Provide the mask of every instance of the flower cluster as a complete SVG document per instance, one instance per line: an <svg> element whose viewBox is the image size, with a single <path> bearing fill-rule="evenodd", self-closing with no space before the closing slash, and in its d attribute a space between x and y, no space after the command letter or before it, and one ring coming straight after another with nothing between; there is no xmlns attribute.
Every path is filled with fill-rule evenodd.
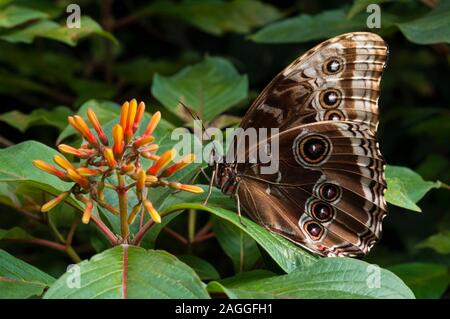
<svg viewBox="0 0 450 319"><path fill-rule="evenodd" d="M61 155L55 155L53 159L59 168L40 160L33 160L34 165L45 172L52 174L64 181L76 183L70 191L64 192L42 206L41 210L45 213L72 194L85 205L82 221L88 224L95 204L121 217L121 238L126 239L129 235L129 226L144 208L149 214L155 223L161 223L161 217L146 194L149 187L169 187L173 189L196 193L200 193L204 190L197 186L184 184L166 179L177 171L182 169L195 160L194 154L190 154L171 164L176 156L176 151L171 149L157 156L158 144L153 143L155 139L153 133L161 118L160 112L154 113L141 136L135 136L145 111L145 104L134 99L123 104L121 109L120 122L112 127L112 143L110 142L93 110L88 109L87 116L96 134L89 127L83 118L77 115L68 117L68 121L73 128L80 133L84 140L79 148L64 144L60 144L58 148L61 152L72 155L81 159L78 168ZM117 193L119 203L119 207L115 207L105 200L105 191L106 187ZM128 209L127 192L135 190L138 200L129 213ZM152 164L148 167L143 167L142 158L150 159ZM117 182L111 183L111 178Z"/></svg>

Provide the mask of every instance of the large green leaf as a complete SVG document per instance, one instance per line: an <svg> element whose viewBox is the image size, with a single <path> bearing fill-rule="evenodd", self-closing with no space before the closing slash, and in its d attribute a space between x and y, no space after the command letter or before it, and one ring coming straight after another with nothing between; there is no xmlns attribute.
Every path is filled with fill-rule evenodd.
<svg viewBox="0 0 450 319"><path fill-rule="evenodd" d="M20 6L11 5L11 6L4 7L0 9L0 27L5 28L11 28L31 20L38 19L46 18L47 14L43 12L29 8Z"/></svg>
<svg viewBox="0 0 450 319"><path fill-rule="evenodd" d="M359 15L349 19L344 9L336 9L334 10L324 11L316 15L312 15L302 14L296 17L290 18L277 22L271 24L261 29L250 37L254 42L271 43L291 43L304 42L332 37L344 33L352 31L360 31L366 29L366 15Z"/></svg>
<svg viewBox="0 0 450 319"><path fill-rule="evenodd" d="M231 283L210 283L207 287L217 293L220 288L231 298L301 298L314 299L318 298L333 299L349 298L353 299L380 298L405 298L409 299L414 297L413 293L399 278L389 271L359 260L344 257L340 258L323 258L312 265L298 269L286 275L269 277L255 280L237 281Z"/></svg>
<svg viewBox="0 0 450 319"><path fill-rule="evenodd" d="M215 219L213 229L216 238L224 251L231 259L233 263L236 272L248 270L251 270L260 257L260 253L256 241L242 231L231 223L219 219Z"/></svg>
<svg viewBox="0 0 450 319"><path fill-rule="evenodd" d="M416 204L427 192L433 188L439 188L442 184L438 181L436 182L424 181L421 176L412 170L405 167L388 165L386 168L386 174L387 190L385 196L387 201L392 204L401 207L417 212L421 212L421 209Z"/></svg>
<svg viewBox="0 0 450 319"><path fill-rule="evenodd" d="M230 1L214 0L185 0L180 3L164 2L160 1L149 5L137 11L135 15L141 17L149 15L167 16L176 18L184 21L206 32L216 35L221 35L226 32L248 33L255 27L261 26L265 24L281 17L281 15L275 7L255 0L234 0Z"/></svg>
<svg viewBox="0 0 450 319"><path fill-rule="evenodd" d="M318 259L307 252L279 235L272 233L245 217L242 217L242 225L238 216L235 212L213 205L211 200L206 207L201 204L203 196L193 197L188 202L169 206L163 210L162 215L165 215L170 212L188 209L195 209L199 211L206 211L225 221L230 223L255 240L271 257L283 270L289 273L299 267L312 264Z"/></svg>
<svg viewBox="0 0 450 319"><path fill-rule="evenodd" d="M11 255L5 251L0 249L0 298L28 298L32 296L40 296L46 288L54 282L54 278L31 265Z"/></svg>
<svg viewBox="0 0 450 319"><path fill-rule="evenodd" d="M65 43L71 46L75 46L79 40L88 36L96 34L107 38L113 41L116 41L114 37L109 33L103 30L99 24L87 16L82 16L80 19L81 28L69 28L64 25L62 25L50 20L41 20L22 29L14 30L1 36L0 39L14 43L32 43L36 37L41 37L51 39Z"/></svg>
<svg viewBox="0 0 450 319"><path fill-rule="evenodd" d="M415 43L420 44L450 43L450 0L442 0L433 10L426 15L416 20L398 24L399 28L408 40Z"/></svg>
<svg viewBox="0 0 450 319"><path fill-rule="evenodd" d="M450 230L447 230L433 235L428 238L420 243L418 245L419 248L431 248L437 252L441 254L450 254Z"/></svg>
<svg viewBox="0 0 450 319"><path fill-rule="evenodd" d="M80 288L69 288L67 282L71 280L76 283L73 276L77 275L77 269L67 272L54 283L43 297L47 299L56 299L79 298L88 299L113 298L209 298L204 286L197 275L192 269L172 255L164 251L147 250L138 247L125 245L112 248L78 264Z"/></svg>
<svg viewBox="0 0 450 319"><path fill-rule="evenodd" d="M168 110L181 117L184 112L183 107L179 104L179 100L183 101L186 105L196 111L204 121L209 121L247 97L248 91L248 81L246 75L240 75L230 62L222 58L214 57L208 57L202 62L185 68L176 74L168 77L155 74L152 86L152 93Z"/></svg>
<svg viewBox="0 0 450 319"><path fill-rule="evenodd" d="M66 127L67 123L67 118L71 113L70 109L64 106L60 106L55 108L51 110L41 109L37 109L33 110L30 114L25 114L17 110L14 110L6 113L0 114L0 121L3 121L14 127L24 133L29 127L40 125L46 125L53 126L61 130Z"/></svg>
<svg viewBox="0 0 450 319"><path fill-rule="evenodd" d="M203 259L196 256L190 255L178 255L177 258L188 265L195 270L195 271L202 280L216 280L220 278L220 276L216 269L210 263Z"/></svg>
<svg viewBox="0 0 450 319"><path fill-rule="evenodd" d="M412 290L418 299L425 298L440 298L444 292L445 292L450 281L450 275L446 266L437 264L423 263L404 263L387 268L401 278Z"/></svg>

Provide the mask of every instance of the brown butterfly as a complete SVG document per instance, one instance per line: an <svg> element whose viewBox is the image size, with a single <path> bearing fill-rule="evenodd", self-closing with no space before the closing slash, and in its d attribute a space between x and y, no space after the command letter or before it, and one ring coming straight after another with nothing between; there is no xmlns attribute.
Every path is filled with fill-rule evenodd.
<svg viewBox="0 0 450 319"><path fill-rule="evenodd" d="M273 79L254 102L242 120L241 128L279 128L279 170L273 174L261 174L263 163L250 161L265 143L245 146L245 152L234 157L244 156L247 161L217 162L211 181L226 194L234 195L238 204L257 223L307 249L323 256L348 256L353 257L365 255L380 238L383 218L387 215L384 194L386 186L384 175L385 162L379 150L377 140L379 85L388 55L387 45L377 34L364 32L355 32L338 36L321 43L298 58ZM245 137L237 136L235 145L245 144Z"/></svg>

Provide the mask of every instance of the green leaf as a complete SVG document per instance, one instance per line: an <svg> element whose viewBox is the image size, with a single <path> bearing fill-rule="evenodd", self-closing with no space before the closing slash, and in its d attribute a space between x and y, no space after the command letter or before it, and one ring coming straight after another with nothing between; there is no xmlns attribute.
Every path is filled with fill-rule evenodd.
<svg viewBox="0 0 450 319"><path fill-rule="evenodd" d="M61 25L53 21L47 20L42 20L22 29L12 31L0 37L2 39L12 43L32 43L36 37L41 37L51 39L65 43L71 46L75 46L79 40L88 36L96 34L109 39L114 42L117 42L113 36L109 33L104 31L99 24L87 16L82 16L80 19L81 28L69 28L65 25Z"/></svg>
<svg viewBox="0 0 450 319"><path fill-rule="evenodd" d="M396 265L387 268L401 278L409 288L411 288L417 299L430 298L440 298L446 290L450 282L450 275L446 266L437 264L423 263L407 263Z"/></svg>
<svg viewBox="0 0 450 319"><path fill-rule="evenodd" d="M21 24L28 21L36 19L40 19L48 17L46 13L26 7L12 5L0 9L0 27L7 28L11 28Z"/></svg>
<svg viewBox="0 0 450 319"><path fill-rule="evenodd" d="M211 200L206 207L200 204L203 200L206 193L201 196L194 196L186 203L172 205L164 209L161 215L165 215L171 212L188 209L195 209L201 211L207 211L219 218L232 224L241 230L256 241L271 257L283 270L289 273L301 266L313 264L317 261L317 257L310 254L300 247L285 239L279 235L272 233L245 217L242 217L242 221L245 226L242 225L237 214L235 212L213 205ZM193 203L198 201L200 203Z"/></svg>
<svg viewBox="0 0 450 319"><path fill-rule="evenodd" d="M201 1L195 0L185 0L180 3L162 2L156 2L136 12L136 15L140 17L148 15L152 15L167 16L182 20L208 33L215 35L221 35L227 32L246 33L250 32L253 28L260 26L280 18L281 14L275 7L255 0L235 0L231 1L211 0L205 0Z"/></svg>
<svg viewBox="0 0 450 319"><path fill-rule="evenodd" d="M216 269L210 263L203 259L192 255L178 255L177 258L192 268L202 280L216 280L220 278L220 276Z"/></svg>
<svg viewBox="0 0 450 319"><path fill-rule="evenodd" d="M434 188L439 188L442 184L438 181L436 182L424 181L421 176L412 170L405 167L388 165L385 170L386 174L387 190L385 194L385 197L388 202L394 205L414 211L421 212L421 209L416 204L428 191Z"/></svg>
<svg viewBox="0 0 450 319"><path fill-rule="evenodd" d="M441 254L450 254L450 230L447 230L433 235L428 238L417 245L417 247L422 248L431 248L437 252Z"/></svg>
<svg viewBox="0 0 450 319"><path fill-rule="evenodd" d="M33 188L41 190L56 196L62 192L70 189L73 185L73 183L64 182L55 176L42 171L35 167L31 162L35 159L39 159L51 164L54 155L60 154L55 150L45 145L35 141L27 141L22 143L0 150L0 182L14 183L16 184L30 186ZM66 200L75 207L80 207L80 203L71 197Z"/></svg>
<svg viewBox="0 0 450 319"><path fill-rule="evenodd" d="M345 9L336 9L334 10L324 11L316 15L312 15L302 14L296 17L286 19L269 25L250 36L253 41L264 43L291 43L304 42L332 37L344 33L352 31L360 31L366 29L366 19L365 15L359 15L351 19L347 18Z"/></svg>
<svg viewBox="0 0 450 319"><path fill-rule="evenodd" d="M224 288L223 292L231 298L291 298L314 299L318 298L325 299L347 299L386 298L390 299L394 298L409 299L414 298L413 293L399 278L389 271L356 259L344 258L323 258L312 265L298 269L286 275L269 277L261 279L249 280L240 283L236 281L229 286L224 282L220 284ZM214 286L215 291L220 287ZM211 282L207 287L210 289Z"/></svg>
<svg viewBox="0 0 450 319"><path fill-rule="evenodd" d="M398 26L407 39L412 42L420 44L450 43L450 1L446 0L441 0L433 10L424 16L416 20L398 24Z"/></svg>
<svg viewBox="0 0 450 319"><path fill-rule="evenodd" d="M231 223L217 219L216 219L213 226L213 230L220 245L226 254L229 256L233 263L235 272L249 270L253 267L260 257L260 253L256 241L242 231Z"/></svg>
<svg viewBox="0 0 450 319"><path fill-rule="evenodd" d="M9 239L33 239L34 237L29 234L23 229L19 227L14 227L12 228L7 230L3 229L0 229L0 240Z"/></svg>
<svg viewBox="0 0 450 319"><path fill-rule="evenodd" d="M45 299L63 299L78 298L82 299L131 298L147 299L152 298L209 298L204 286L197 275L192 269L172 255L164 251L148 250L133 246L116 246L78 264L80 288L74 289L68 287L67 282L74 278L75 272L68 271L56 281L44 295Z"/></svg>
<svg viewBox="0 0 450 319"><path fill-rule="evenodd" d="M354 0L353 4L348 12L347 17L350 18L354 17L357 14L361 12L366 12L366 9L368 5L373 4L379 4L387 2L394 1L395 0Z"/></svg>
<svg viewBox="0 0 450 319"><path fill-rule="evenodd" d="M67 118L71 113L70 109L64 106L60 106L51 110L41 109L37 109L33 110L30 114L25 114L19 111L15 110L6 113L0 114L0 121L3 121L14 127L20 131L25 132L29 128L33 126L42 125L46 125L53 126L61 130L66 127L67 123Z"/></svg>
<svg viewBox="0 0 450 319"><path fill-rule="evenodd" d="M43 293L44 289L51 285L55 279L40 270L29 264L11 255L5 251L0 249L0 298L6 298L10 299L17 298L28 298L32 296L39 296Z"/></svg>
<svg viewBox="0 0 450 319"><path fill-rule="evenodd" d="M95 112L100 123L103 125L109 122L119 116L120 112L120 108L118 104L112 102L106 101L89 100L82 105L78 111L77 114L81 116L84 120L88 122L87 113L88 108L91 108ZM63 140L76 133L75 129L70 125L69 126L66 120L66 125L58 137L56 143L59 144Z"/></svg>
<svg viewBox="0 0 450 319"><path fill-rule="evenodd" d="M209 121L246 98L248 91L248 81L246 75L240 75L231 63L223 58L213 57L207 57L203 62L187 67L176 74L172 76L168 77L155 74L152 86L152 93L156 99L162 103L168 110L181 117L184 112L183 107L179 104L179 100L183 101L186 105L196 111L204 121Z"/></svg>

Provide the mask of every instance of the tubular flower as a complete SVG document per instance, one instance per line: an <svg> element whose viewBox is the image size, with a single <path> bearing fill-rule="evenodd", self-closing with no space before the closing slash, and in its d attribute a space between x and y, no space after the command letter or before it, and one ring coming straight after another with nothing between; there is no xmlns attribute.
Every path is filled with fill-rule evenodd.
<svg viewBox="0 0 450 319"><path fill-rule="evenodd" d="M41 207L41 212L47 212L56 206L60 203L66 198L70 195L70 192L63 192L53 199L46 203Z"/></svg>
<svg viewBox="0 0 450 319"><path fill-rule="evenodd" d="M159 123L161 119L161 114L158 110L158 112L155 112L151 118L143 135L145 136L150 135L151 135L156 127Z"/></svg>
<svg viewBox="0 0 450 319"><path fill-rule="evenodd" d="M87 112L87 117L88 115L89 120L93 126L98 135L99 138L103 145L107 146L108 144L108 139L105 133L98 120L96 115L92 109L90 107Z"/></svg>
<svg viewBox="0 0 450 319"><path fill-rule="evenodd" d="M114 143L113 150L113 152L116 158L120 158L122 156L124 149L124 140L123 129L121 125L117 124L113 127L112 131Z"/></svg>
<svg viewBox="0 0 450 319"><path fill-rule="evenodd" d="M170 176L176 172L184 168L195 160L195 155L193 154L188 154L179 161L172 165L162 172L160 176L162 177L166 177Z"/></svg>
<svg viewBox="0 0 450 319"><path fill-rule="evenodd" d="M66 175L63 171L57 169L51 165L41 160L33 160L33 164L38 168L48 173L56 176L63 180L67 180Z"/></svg>
<svg viewBox="0 0 450 319"><path fill-rule="evenodd" d="M143 203L145 208L154 222L157 223L161 223L161 217L154 207L150 201L146 199Z"/></svg>
<svg viewBox="0 0 450 319"><path fill-rule="evenodd" d="M95 218L92 214L93 209L97 206L110 213L119 216L121 233L116 242L128 243L131 237L129 225L133 224L139 215L147 211L155 223L161 223L161 217L148 196L147 188L169 187L173 189L197 193L204 192L201 187L168 180L176 172L184 168L196 159L192 153L173 163L176 153L175 149L169 149L161 155L157 154L158 148L153 133L161 119L161 112L155 112L147 125L144 133L139 136L134 136L139 129L145 110L145 104L134 99L122 104L119 123L113 126L110 139L113 143L109 147L107 134L102 127L99 119L92 109L88 109L87 114L91 128L81 116L77 115L68 117L69 124L85 139L79 147L61 144L57 147L61 152L72 155L79 160L78 165L61 155L55 155L52 160L58 165L56 167L38 159L33 161L34 165L45 172L56 176L64 181L75 183L70 191L62 193L42 206L41 211L47 212L72 194L85 205L82 215L82 222L86 223ZM118 200L113 202L108 202L109 196L105 196L106 191L115 192ZM148 159L153 160L152 165L143 167ZM128 191L135 191L136 197L128 195ZM130 212L127 207L132 207Z"/></svg>
<svg viewBox="0 0 450 319"><path fill-rule="evenodd" d="M113 151L111 148L106 147L104 150L103 154L105 159L107 163L110 168L114 168L117 164L117 162L115 159Z"/></svg>
<svg viewBox="0 0 450 319"><path fill-rule="evenodd" d="M63 157L59 155L55 155L53 158L54 162L66 170L72 169L70 170L75 170L75 168L68 160Z"/></svg>
<svg viewBox="0 0 450 319"><path fill-rule="evenodd" d="M152 175L157 175L159 171L169 164L173 159L176 155L176 151L173 149L171 149L167 151L156 161L156 163L148 169L148 173Z"/></svg>
<svg viewBox="0 0 450 319"><path fill-rule="evenodd" d="M88 224L92 214L93 206L94 208L94 203L92 200L88 200L86 203L85 208L83 212L82 221L82 223L87 224Z"/></svg>

